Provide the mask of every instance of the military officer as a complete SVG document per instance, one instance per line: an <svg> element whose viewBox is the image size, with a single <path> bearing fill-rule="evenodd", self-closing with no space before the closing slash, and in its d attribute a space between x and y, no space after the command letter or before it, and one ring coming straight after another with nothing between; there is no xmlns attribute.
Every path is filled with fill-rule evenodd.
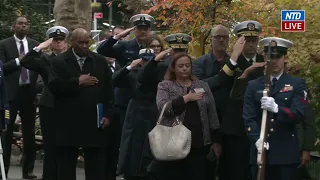
<svg viewBox="0 0 320 180"><path fill-rule="evenodd" d="M244 38L244 45L237 49L235 47L230 59L233 60L237 60L235 75L236 78L231 86L231 91L227 92L228 96L231 95L230 97L223 97L225 105L223 109L223 114L221 119L221 130L223 134L223 142L222 140L223 152L220 161L221 165L220 170L220 176L222 179L231 180L235 179L242 180L247 180L250 175L249 159L250 145L244 126L244 122L242 117L243 101L243 95L247 86L247 82L263 75L263 70L260 63L264 62L264 57L257 53L257 47L260 34L262 30L262 25L256 21L249 20L240 23L235 26L232 32L240 38Z"/></svg>
<svg viewBox="0 0 320 180"><path fill-rule="evenodd" d="M120 33L111 37L104 42L97 48L97 52L102 55L106 57L111 57L116 58L117 62L119 63L121 67L125 66L132 61L139 58L139 53L140 49L142 49L144 45L144 41L146 40L148 35L155 20L152 16L145 14L138 14L131 17L129 21L134 27L127 29ZM124 40L120 40L128 35L132 30L136 38L128 41Z"/></svg>
<svg viewBox="0 0 320 180"><path fill-rule="evenodd" d="M31 70L40 74L42 78L44 85L41 95L39 105L40 120L41 128L44 144L44 152L43 179L49 179L55 180L57 175L57 166L55 160L55 131L54 124L55 120L54 115L55 115L54 106L54 99L53 95L48 88L48 78L51 71L51 63L53 58L58 55L62 53L66 50L67 46L66 39L69 35L69 31L65 27L59 26L55 26L47 29L46 35L49 39L43 42L28 53L26 54L20 62L21 66ZM52 51L51 56L41 52L42 50L50 46Z"/></svg>
<svg viewBox="0 0 320 180"><path fill-rule="evenodd" d="M131 17L129 21L133 27L125 30L117 34L116 33L105 41L97 48L97 52L102 55L106 57L111 57L116 59L116 63L120 65L120 69L121 68L128 65L134 60L139 59L139 53L140 49L143 49L144 42L147 38L148 35L155 20L152 16L145 14L138 14ZM115 105L117 109L120 113L120 118L121 124L123 124L128 104L130 99L131 93L128 88L118 88L118 87L114 89L115 98L114 96ZM132 30L136 38L130 40L120 40L128 36L128 35Z"/></svg>
<svg viewBox="0 0 320 180"><path fill-rule="evenodd" d="M141 70L138 75L138 82L145 84L156 84L156 88L159 81L160 83L164 78L164 76L170 63L170 60L172 56L177 53L182 52L188 52L189 44L190 41L191 43L192 37L186 34L182 33L175 33L177 34L172 34L165 37L164 39L168 44L170 48L161 52L157 57L148 62L148 64L144 66Z"/></svg>
<svg viewBox="0 0 320 180"><path fill-rule="evenodd" d="M264 53L269 53L268 50L269 43L272 43L271 52L271 70L270 81L271 83L269 97L263 97L262 93L265 86L265 77L264 76L250 82L246 90L244 102L243 114L248 136L251 141L251 145L250 163L253 165L252 172L253 179L257 179L257 149L267 148L265 180L292 180L295 172L300 163L300 155L299 138L297 132L296 124L299 123L305 119L305 113L308 106L307 91L306 83L303 79L294 77L284 72L285 60L287 54L287 50L294 44L290 41L285 39L274 37L268 37L259 41L264 48ZM266 110L269 112L268 127L268 141L265 147L261 147L260 132L260 127L262 114L262 110Z"/></svg>

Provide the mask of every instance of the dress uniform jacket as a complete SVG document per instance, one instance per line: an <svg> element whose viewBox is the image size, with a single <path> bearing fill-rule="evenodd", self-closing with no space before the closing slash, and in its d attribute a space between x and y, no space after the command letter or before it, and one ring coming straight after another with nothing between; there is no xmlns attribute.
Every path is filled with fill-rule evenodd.
<svg viewBox="0 0 320 180"><path fill-rule="evenodd" d="M284 73L271 89L270 96L273 97L280 110L275 114L270 113L269 126L268 132L269 130L268 142L270 147L267 153L267 163L271 165L300 164L300 156L299 137L298 137L296 125L305 119L305 112L308 105L305 81L299 78L296 78ZM250 163L255 164L257 163L257 151L254 144L259 139L262 113L260 100L262 97L265 84L265 77L261 77L250 82L246 91L245 95L243 112L243 116L246 126L248 135L252 142L251 151Z"/></svg>
<svg viewBox="0 0 320 180"><path fill-rule="evenodd" d="M101 43L101 45L97 48L97 52L102 55L106 57L111 57L115 58L120 65L122 67L126 66L126 65L134 60L139 58L140 45L138 43L136 39L134 39L127 41L117 40L113 38L113 36L110 37L110 38Z"/></svg>
<svg viewBox="0 0 320 180"><path fill-rule="evenodd" d="M242 54L237 61L237 68L235 72L235 79L231 90L230 95L226 103L227 105L224 111L221 126L221 131L225 134L242 136L246 134L244 123L242 116L243 104L244 94L248 84L248 81L253 80L260 77L264 75L262 68L256 69L254 72L250 73L248 77L243 79L237 79L242 74L244 70L251 66L251 65ZM264 62L264 57L258 53L256 56L256 62Z"/></svg>
<svg viewBox="0 0 320 180"><path fill-rule="evenodd" d="M76 58L71 48L69 50L52 60L53 73L50 75L48 84L50 91L54 94L55 100L55 108L59 117L56 121L57 125L57 146L86 147L97 147L105 145L104 134L97 126L97 103L103 103L103 116L111 120L112 118L112 108L113 95L111 81L111 71L104 57L90 51L81 70ZM90 74L98 79L99 83L95 85L86 87L79 86L79 76L82 74Z"/></svg>
<svg viewBox="0 0 320 180"><path fill-rule="evenodd" d="M53 52L51 55L49 55L39 52L33 50L26 54L26 55L20 62L20 64L26 68L31 70L40 74L42 78L44 86L43 87L40 100L40 105L53 108L54 106L54 99L52 94L48 88L48 82L49 74L51 71L51 61L55 56Z"/></svg>
<svg viewBox="0 0 320 180"><path fill-rule="evenodd" d="M115 87L126 88L130 89L133 93L130 101L128 106L126 115L122 131L121 140L120 152L118 164L118 168L119 172L130 175L135 176L142 176L146 175L148 165L151 163L152 157L150 150L148 139L148 134L156 124L158 114L158 110L156 104L156 98L154 92L147 89L148 86L137 83L137 75L140 68L134 68L130 71L123 67L122 69L114 73L113 78L113 83Z"/></svg>
<svg viewBox="0 0 320 180"><path fill-rule="evenodd" d="M101 43L101 45L97 48L97 52L102 55L106 57L111 57L115 58L120 67L123 67L129 64L134 60L139 58L140 45L138 43L136 39L134 39L127 41L115 40L112 35L110 38ZM115 104L122 107L126 107L127 106L130 99L131 93L128 89L124 88L115 88Z"/></svg>

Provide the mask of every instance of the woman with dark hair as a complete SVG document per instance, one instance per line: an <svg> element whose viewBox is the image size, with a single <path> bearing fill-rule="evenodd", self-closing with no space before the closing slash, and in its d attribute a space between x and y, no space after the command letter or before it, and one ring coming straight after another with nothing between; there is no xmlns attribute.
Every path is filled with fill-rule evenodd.
<svg viewBox="0 0 320 180"><path fill-rule="evenodd" d="M167 103L163 118L164 125L171 126L175 124L168 119L175 119L174 116L191 131L191 138L192 140L190 154L184 159L175 161L155 162L153 168L154 175L160 180L173 180L177 179L198 180L202 180L206 179L207 159L207 154L211 151L217 156L221 154L220 138L218 130L220 126L218 118L214 99L208 84L195 78L192 73L192 59L187 53L178 53L173 58L166 73L165 80L160 83L159 82L156 101L160 112L166 103Z"/></svg>
<svg viewBox="0 0 320 180"><path fill-rule="evenodd" d="M153 50L155 54L156 55L157 55L162 51L164 50L164 46L163 42L160 37L156 35L153 35L149 37L148 38L146 42L146 47L152 49L153 49Z"/></svg>

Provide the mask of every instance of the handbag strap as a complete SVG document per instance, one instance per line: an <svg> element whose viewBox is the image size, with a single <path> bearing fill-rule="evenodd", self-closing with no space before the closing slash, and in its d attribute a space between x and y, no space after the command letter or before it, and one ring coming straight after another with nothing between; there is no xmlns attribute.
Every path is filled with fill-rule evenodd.
<svg viewBox="0 0 320 180"><path fill-rule="evenodd" d="M165 103L162 109L158 119L157 124L160 124L163 118L164 110L165 110L168 103Z"/></svg>

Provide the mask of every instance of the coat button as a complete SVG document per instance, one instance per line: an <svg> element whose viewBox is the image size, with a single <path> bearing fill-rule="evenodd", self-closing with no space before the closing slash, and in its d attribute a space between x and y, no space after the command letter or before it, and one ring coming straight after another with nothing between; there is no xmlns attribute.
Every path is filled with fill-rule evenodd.
<svg viewBox="0 0 320 180"><path fill-rule="evenodd" d="M273 132L274 130L275 129L271 128L270 131Z"/></svg>
<svg viewBox="0 0 320 180"><path fill-rule="evenodd" d="M270 135L271 134L266 135L269 137Z"/></svg>
<svg viewBox="0 0 320 180"><path fill-rule="evenodd" d="M286 101L288 98L285 98Z"/></svg>
<svg viewBox="0 0 320 180"><path fill-rule="evenodd" d="M271 119L271 122L274 122L274 119Z"/></svg>
<svg viewBox="0 0 320 180"><path fill-rule="evenodd" d="M293 137L296 135L292 134L292 138Z"/></svg>
<svg viewBox="0 0 320 180"><path fill-rule="evenodd" d="M246 130L251 131L251 127L247 127L249 128Z"/></svg>

